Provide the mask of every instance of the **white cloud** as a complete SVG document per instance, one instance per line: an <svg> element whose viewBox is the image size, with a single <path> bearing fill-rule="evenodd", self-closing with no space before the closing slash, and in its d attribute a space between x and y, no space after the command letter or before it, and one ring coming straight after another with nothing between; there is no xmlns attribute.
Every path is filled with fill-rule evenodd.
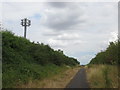
<svg viewBox="0 0 120 90"><path fill-rule="evenodd" d="M3 2L119 2L119 0L0 0Z"/></svg>
<svg viewBox="0 0 120 90"><path fill-rule="evenodd" d="M110 42L115 41L118 39L118 33L116 32L111 32L111 34L110 32L111 36L109 40Z"/></svg>
<svg viewBox="0 0 120 90"><path fill-rule="evenodd" d="M75 3L74 2L70 3L56 3L52 2L42 3L44 2L38 3L27 3L23 2L19 3L11 2L13 3L6 2L8 3L3 3L3 20L4 26L18 35L23 36L23 30L21 25L20 27L20 20L25 17L29 18L32 22L31 26L28 28L27 33L27 38L31 40L32 41L37 41L42 42L46 44L51 44L49 45L53 47L51 48L57 49L59 48L63 50L67 55L77 57L78 59L81 58L80 60L85 60L80 62L83 63L88 63L92 56L95 56L92 54L93 55L86 54L82 56L79 55L83 52L92 52L96 53L100 51L105 49L110 41L112 41L116 40L118 27L118 22L117 3L104 2L98 3L100 2L89 2L83 3L85 2L77 3L79 2Z"/></svg>
<svg viewBox="0 0 120 90"><path fill-rule="evenodd" d="M81 37L77 34L75 33L70 34L64 33L62 35L58 35L58 38L56 39L65 40L78 39Z"/></svg>
<svg viewBox="0 0 120 90"><path fill-rule="evenodd" d="M51 46L55 47L59 47L57 48L64 46L68 45L67 44L67 43L60 40L56 40L51 38L52 39L48 39L48 42Z"/></svg>

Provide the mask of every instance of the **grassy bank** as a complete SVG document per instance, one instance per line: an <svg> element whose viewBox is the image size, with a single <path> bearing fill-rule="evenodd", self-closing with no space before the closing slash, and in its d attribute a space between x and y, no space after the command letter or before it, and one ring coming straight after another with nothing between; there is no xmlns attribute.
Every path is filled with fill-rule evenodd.
<svg viewBox="0 0 120 90"><path fill-rule="evenodd" d="M74 58L66 56L63 51L59 49L57 50L52 49L49 45L46 45L42 43L37 42L37 43L31 41L22 37L15 36L14 34L8 31L3 31L1 32L2 34L2 82L3 88L13 88L19 85L25 85L30 82L28 81L42 80L51 76L56 75L61 72L67 69L69 69L65 66L73 67L79 64L79 62Z"/></svg>
<svg viewBox="0 0 120 90"><path fill-rule="evenodd" d="M18 87L23 88L65 88L66 86L78 71L80 68L81 67L66 67L66 70L65 68L61 69L61 71L54 75L43 79L41 80L29 80L29 82L25 84L18 85L17 88L20 88Z"/></svg>
<svg viewBox="0 0 120 90"><path fill-rule="evenodd" d="M64 66L59 67L53 64L49 64L49 65L42 66L35 64L24 64L26 65L22 65L22 67L16 67L16 69L10 69L5 71L7 72L3 73L3 87L7 88L8 87L15 87L22 84L27 84L31 79L31 81L38 80L43 80L45 78L50 77L59 73L62 71L68 69Z"/></svg>
<svg viewBox="0 0 120 90"><path fill-rule="evenodd" d="M88 65L87 68L87 78L89 82L91 88L118 88L118 78L119 80L118 73L118 67L114 65Z"/></svg>

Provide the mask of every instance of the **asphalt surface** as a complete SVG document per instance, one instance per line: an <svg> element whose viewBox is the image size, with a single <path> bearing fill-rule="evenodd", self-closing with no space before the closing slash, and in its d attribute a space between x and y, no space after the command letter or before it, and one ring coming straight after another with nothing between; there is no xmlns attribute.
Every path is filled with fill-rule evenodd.
<svg viewBox="0 0 120 90"><path fill-rule="evenodd" d="M84 68L81 68L70 82L66 87L67 88L89 88L89 85L86 78L86 72Z"/></svg>

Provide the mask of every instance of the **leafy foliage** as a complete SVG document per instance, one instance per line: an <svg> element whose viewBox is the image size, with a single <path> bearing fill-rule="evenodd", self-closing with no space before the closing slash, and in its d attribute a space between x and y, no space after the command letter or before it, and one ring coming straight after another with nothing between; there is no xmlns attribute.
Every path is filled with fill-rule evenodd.
<svg viewBox="0 0 120 90"><path fill-rule="evenodd" d="M113 65L120 64L120 60L117 58L120 57L120 53L117 51L120 51L120 42L119 41L117 42L110 42L110 43L107 49L104 51L99 52L96 56L96 57L91 60L90 64L108 64Z"/></svg>
<svg viewBox="0 0 120 90"><path fill-rule="evenodd" d="M16 82L28 83L26 82L30 79L28 78L37 79L41 79L56 73L59 72L60 68L65 65L74 66L80 63L75 59L64 55L63 51L60 50L56 51L49 46L50 45L44 45L42 42L41 44L37 43L31 42L28 40L22 37L15 36L14 34L8 31L3 31L1 32L2 34L2 60L3 66L2 64L3 71L2 69L3 77L3 87L14 87L16 84Z"/></svg>

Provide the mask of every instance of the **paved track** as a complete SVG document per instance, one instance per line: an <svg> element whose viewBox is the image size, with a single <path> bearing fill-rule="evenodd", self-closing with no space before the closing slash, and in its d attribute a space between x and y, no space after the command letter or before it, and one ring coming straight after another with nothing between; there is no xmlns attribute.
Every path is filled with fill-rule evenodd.
<svg viewBox="0 0 120 90"><path fill-rule="evenodd" d="M67 88L89 88L89 85L86 78L86 73L84 68L83 68L78 71L78 72L70 82L66 87Z"/></svg>

